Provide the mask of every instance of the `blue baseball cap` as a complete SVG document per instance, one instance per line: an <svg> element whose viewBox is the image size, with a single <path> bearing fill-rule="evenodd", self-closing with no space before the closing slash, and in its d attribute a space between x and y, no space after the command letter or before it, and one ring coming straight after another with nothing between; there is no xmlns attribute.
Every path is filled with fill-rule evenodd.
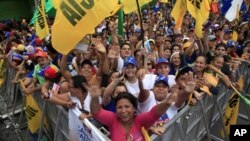
<svg viewBox="0 0 250 141"><path fill-rule="evenodd" d="M231 33L234 32L230 29L225 29L224 31L227 35L227 33Z"/></svg>
<svg viewBox="0 0 250 141"><path fill-rule="evenodd" d="M163 58L159 58L157 61L156 66L157 67L161 64L167 64L168 66L169 63L167 59Z"/></svg>
<svg viewBox="0 0 250 141"><path fill-rule="evenodd" d="M227 43L227 47L235 47L236 45L236 44L233 40L229 40Z"/></svg>
<svg viewBox="0 0 250 141"><path fill-rule="evenodd" d="M124 67L126 67L130 64L134 65L135 67L137 63L134 57L131 56L129 57L125 60Z"/></svg>
<svg viewBox="0 0 250 141"><path fill-rule="evenodd" d="M168 80L165 76L160 74L160 75L157 76L155 82L155 84L162 82L166 85L169 86L168 84Z"/></svg>
<svg viewBox="0 0 250 141"><path fill-rule="evenodd" d="M141 29L137 28L136 30L135 28L135 33L141 33Z"/></svg>
<svg viewBox="0 0 250 141"><path fill-rule="evenodd" d="M15 53L14 55L13 53L12 60L13 61L22 62L23 60L23 56L20 54Z"/></svg>

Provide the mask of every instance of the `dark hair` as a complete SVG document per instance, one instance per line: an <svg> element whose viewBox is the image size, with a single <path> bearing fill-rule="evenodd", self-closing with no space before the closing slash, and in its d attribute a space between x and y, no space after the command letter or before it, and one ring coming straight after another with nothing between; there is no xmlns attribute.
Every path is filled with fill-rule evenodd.
<svg viewBox="0 0 250 141"><path fill-rule="evenodd" d="M195 58L197 59L199 57L203 57L205 61L205 64L209 64L207 63L209 62L207 57L204 55L199 55Z"/></svg>
<svg viewBox="0 0 250 141"><path fill-rule="evenodd" d="M222 43L217 44L215 48L216 49L220 47L224 47L226 51L227 47L226 44L221 42Z"/></svg>
<svg viewBox="0 0 250 141"><path fill-rule="evenodd" d="M130 93L128 92L124 92L120 93L120 94L116 96L115 101L115 105L117 105L117 102L121 100L122 99L126 99L132 104L135 109L137 109L138 103L137 98Z"/></svg>
<svg viewBox="0 0 250 141"><path fill-rule="evenodd" d="M31 71L34 70L34 66L35 66L33 62L28 62L27 60L24 64L24 68L27 70Z"/></svg>
<svg viewBox="0 0 250 141"><path fill-rule="evenodd" d="M50 82L55 83L60 83L60 82L62 75L60 71L59 71L54 79L50 79Z"/></svg>
<svg viewBox="0 0 250 141"><path fill-rule="evenodd" d="M46 47L49 52L53 54L57 54L58 53L53 47L51 43L52 42L48 42L47 44L46 42Z"/></svg>
<svg viewBox="0 0 250 141"><path fill-rule="evenodd" d="M114 73L119 72L115 70L113 70L109 75L109 80L110 78Z"/></svg>
<svg viewBox="0 0 250 141"><path fill-rule="evenodd" d="M181 45L177 43L173 43L175 44L172 44L171 51L172 53L174 48L176 46L178 46L181 51Z"/></svg>
<svg viewBox="0 0 250 141"><path fill-rule="evenodd" d="M134 53L135 58L136 56L136 54L140 51L142 50L137 49L139 50L135 50Z"/></svg>
<svg viewBox="0 0 250 141"><path fill-rule="evenodd" d="M86 60L82 61L81 65L80 65L82 69L83 65L87 64L91 66L92 68L93 66L93 65L91 61L87 59L84 59Z"/></svg>
<svg viewBox="0 0 250 141"><path fill-rule="evenodd" d="M216 55L212 58L212 62L213 61L218 58L223 58L225 62L225 59L223 55Z"/></svg>
<svg viewBox="0 0 250 141"><path fill-rule="evenodd" d="M179 70L176 76L176 80L178 80L180 76L185 74L189 72L189 71L193 72L193 69L191 67L187 66L184 67L180 69Z"/></svg>
<svg viewBox="0 0 250 141"><path fill-rule="evenodd" d="M72 78L71 78L73 82L73 86L76 88L81 88L83 93L87 92L86 88L83 86L83 83L87 83L87 82L84 76L78 75L74 75L76 76L72 76Z"/></svg>
<svg viewBox="0 0 250 141"><path fill-rule="evenodd" d="M121 86L125 87L126 91L128 91L127 87L126 86L123 82L122 82L118 83L118 84L115 89L118 87L123 87Z"/></svg>
<svg viewBox="0 0 250 141"><path fill-rule="evenodd" d="M131 50L131 44L125 42L120 45L121 50L124 45L128 45L130 48Z"/></svg>

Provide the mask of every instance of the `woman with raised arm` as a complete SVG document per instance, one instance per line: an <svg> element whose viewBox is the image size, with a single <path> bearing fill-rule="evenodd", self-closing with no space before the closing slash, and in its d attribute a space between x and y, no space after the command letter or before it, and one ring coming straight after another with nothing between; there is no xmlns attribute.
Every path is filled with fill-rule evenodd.
<svg viewBox="0 0 250 141"><path fill-rule="evenodd" d="M142 128L148 129L150 127L158 120L175 101L176 97L175 93L172 94L166 99L162 102L153 107L149 112L147 112L140 114L136 115L137 109L137 99L131 94L126 92L118 95L115 100L116 109L116 113L110 112L105 110L101 108L101 106L99 102L99 98L101 95L101 89L96 86L91 86L89 89L92 98L91 101L91 113L95 119L96 119L108 127L111 134L110 138L115 141L118 140L124 141L141 140L139 141L145 140L145 139L142 132Z"/></svg>

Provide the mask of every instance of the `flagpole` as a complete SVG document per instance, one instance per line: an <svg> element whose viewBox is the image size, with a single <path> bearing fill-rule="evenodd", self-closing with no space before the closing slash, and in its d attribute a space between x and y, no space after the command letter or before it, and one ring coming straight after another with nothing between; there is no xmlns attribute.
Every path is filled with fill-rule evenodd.
<svg viewBox="0 0 250 141"><path fill-rule="evenodd" d="M213 71L214 71L219 74L220 79L221 78L226 74L224 74L214 66L212 65L208 65L208 68L212 70ZM241 93L235 88L230 80L229 79L229 84L232 89L239 95L241 95Z"/></svg>
<svg viewBox="0 0 250 141"><path fill-rule="evenodd" d="M37 0L34 0L35 7L39 6L38 5L38 4Z"/></svg>
<svg viewBox="0 0 250 141"><path fill-rule="evenodd" d="M138 14L140 21L141 31L142 41L142 45L143 49L145 49L144 44L144 31L143 26L142 17L140 9L139 2L140 1L136 0L137 8L138 12L139 16ZM143 65L146 71L147 69L147 58L144 54L144 56L142 56L142 67Z"/></svg>
<svg viewBox="0 0 250 141"><path fill-rule="evenodd" d="M138 12L139 16L138 14L140 21L141 31L142 41L142 45L144 49L144 32L142 20L142 17L139 4L138 0L136 0L137 8Z"/></svg>

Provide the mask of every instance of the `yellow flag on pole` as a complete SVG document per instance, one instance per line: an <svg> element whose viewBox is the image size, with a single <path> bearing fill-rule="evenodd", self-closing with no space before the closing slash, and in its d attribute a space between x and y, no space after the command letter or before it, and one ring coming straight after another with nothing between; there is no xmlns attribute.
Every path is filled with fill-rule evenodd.
<svg viewBox="0 0 250 141"><path fill-rule="evenodd" d="M137 7L136 0L121 0L122 4L124 5L123 9L125 14L127 14L135 11L136 9L137 11ZM139 6L142 6L152 1L153 0L138 0L139 4Z"/></svg>
<svg viewBox="0 0 250 141"><path fill-rule="evenodd" d="M171 13L171 15L175 20L175 29L179 29L181 27L183 20L183 18L187 10L186 5L186 1L184 0L176 0L176 2Z"/></svg>
<svg viewBox="0 0 250 141"><path fill-rule="evenodd" d="M42 111L35 100L31 94L27 95L26 96L26 101L25 105L26 109L25 112L28 125L28 128L29 130L32 134L37 133L38 133L39 127L40 129L41 115L43 114ZM25 86L23 81L21 80L19 80L21 89L25 89ZM49 126L46 118L45 117L44 127L46 127L46 129L49 129Z"/></svg>
<svg viewBox="0 0 250 141"><path fill-rule="evenodd" d="M56 15L53 27L52 28L52 43L56 50L63 54L66 54L71 51L84 36L88 34L103 20L108 16L109 16L116 11L113 10L118 8L117 7L122 5L118 5L118 1L116 0L95 0L81 1L63 0L59 5Z"/></svg>
<svg viewBox="0 0 250 141"><path fill-rule="evenodd" d="M235 125L237 122L239 106L240 101L240 97L236 92L230 97L229 101L226 106L224 116L223 114L224 123L226 131L226 134L229 135L230 131L230 125ZM243 77L242 75L238 81L238 83L240 87L240 91L242 91L243 87ZM223 135L225 134L222 134L223 138L224 137Z"/></svg>
<svg viewBox="0 0 250 141"><path fill-rule="evenodd" d="M217 87L219 80L220 79L214 76L210 73L206 73L205 71L204 75L203 75L206 80L209 81L209 82L212 86Z"/></svg>
<svg viewBox="0 0 250 141"><path fill-rule="evenodd" d="M186 0L187 4L187 8L189 12L192 16L193 17L196 19L195 30L196 35L200 38L202 37L202 32L203 24L205 23L209 16L210 5L209 4L209 0Z"/></svg>
<svg viewBox="0 0 250 141"><path fill-rule="evenodd" d="M57 9L59 5L62 0L52 0L54 8Z"/></svg>
<svg viewBox="0 0 250 141"><path fill-rule="evenodd" d="M40 38L44 38L49 34L49 30L46 19L45 12L44 4L44 0L38 0L38 13L36 23L36 33Z"/></svg>
<svg viewBox="0 0 250 141"><path fill-rule="evenodd" d="M161 3L168 3L170 1L168 0L160 0Z"/></svg>

